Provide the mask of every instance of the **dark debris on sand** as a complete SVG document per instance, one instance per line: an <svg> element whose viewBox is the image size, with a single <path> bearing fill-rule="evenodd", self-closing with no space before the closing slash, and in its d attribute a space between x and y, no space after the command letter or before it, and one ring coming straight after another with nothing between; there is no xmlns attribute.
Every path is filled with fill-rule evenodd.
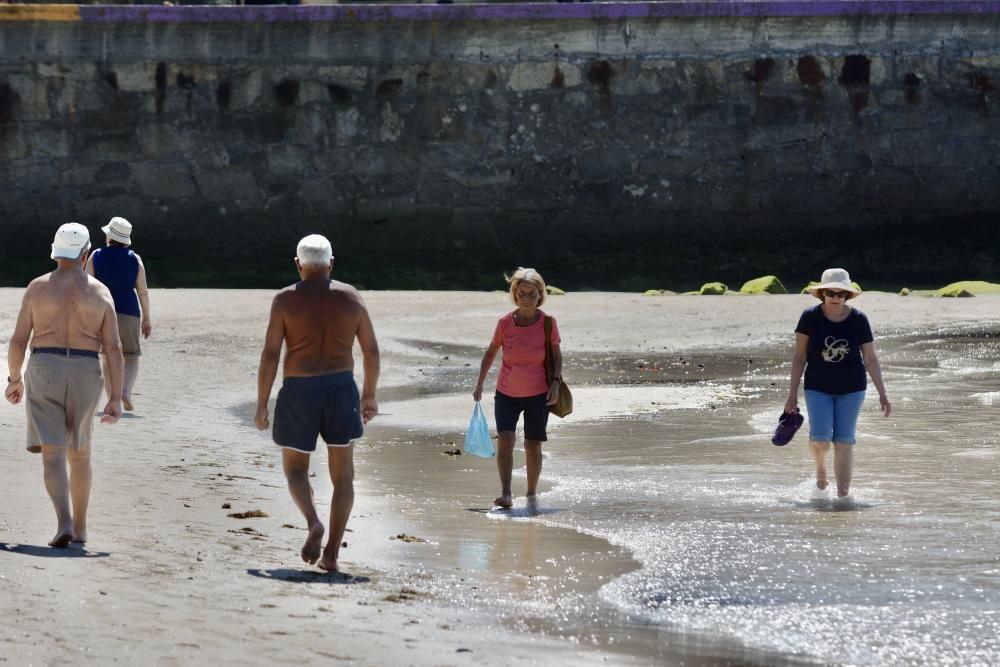
<svg viewBox="0 0 1000 667"><path fill-rule="evenodd" d="M257 509L251 511L231 513L226 516L237 519L260 518L266 518L270 516L261 510Z"/></svg>

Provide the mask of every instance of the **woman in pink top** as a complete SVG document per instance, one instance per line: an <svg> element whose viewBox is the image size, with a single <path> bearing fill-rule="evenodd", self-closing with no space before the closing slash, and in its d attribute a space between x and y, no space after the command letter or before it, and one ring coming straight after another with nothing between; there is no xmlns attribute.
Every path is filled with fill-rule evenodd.
<svg viewBox="0 0 1000 667"><path fill-rule="evenodd" d="M501 485L501 495L495 499L494 504L505 509L513 506L511 485L516 424L520 416L524 412L524 447L526 455L527 479L526 496L530 502L534 500L542 467L542 442L546 441L548 406L556 403L559 397L559 381L561 377L562 361L559 344L560 340L555 318L550 316L554 374L550 385L546 378L544 320L546 316L538 307L545 301L546 291L544 280L538 272L530 268L519 268L509 279L511 299L518 309L501 317L497 324L493 338L482 360L478 381L472 396L477 402L481 399L484 382L499 350L503 350L502 361L495 397L495 416L499 441L497 462Z"/></svg>

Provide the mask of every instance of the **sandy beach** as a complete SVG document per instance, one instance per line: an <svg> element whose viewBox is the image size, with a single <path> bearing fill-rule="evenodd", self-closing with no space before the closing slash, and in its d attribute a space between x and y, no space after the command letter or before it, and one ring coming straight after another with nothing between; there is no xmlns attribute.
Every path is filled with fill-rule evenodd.
<svg viewBox="0 0 1000 667"><path fill-rule="evenodd" d="M542 606L525 615L502 612L482 597L500 594L526 600L580 600L641 566L632 550L580 528L554 526L526 515L522 502L505 518L488 511L497 485L494 461L444 453L459 446L472 406L470 394L481 354L498 316L510 307L503 292L365 292L382 351L381 413L355 447L357 497L340 574L325 574L298 558L305 527L285 488L278 448L251 424L257 367L272 291L152 290L154 335L145 343L134 410L115 425L95 425L89 543L62 552L44 546L54 530L54 515L42 484L40 458L24 451L24 407L0 404L0 614L0 662L20 665L72 660L83 664L248 664L329 663L384 665L631 664L740 664L727 657L724 638L685 642L664 633L662 652L654 656L631 634L589 630L585 622L563 627L559 610ZM577 409L569 421L551 424L551 449L558 457L562 431L589 423L653 412L666 405L693 412L740 400L735 391L699 378L694 367L675 371L695 374L689 383L644 380L642 356L729 355L734 358L783 355L799 312L813 301L801 295L753 297L651 297L619 293L580 293L551 298L543 308L558 317ZM999 298L933 299L870 293L861 304L881 335L997 324ZM0 349L5 357L22 290L0 288ZM330 507L324 451L312 458L321 513ZM515 472L515 493L523 487L523 472Z"/></svg>

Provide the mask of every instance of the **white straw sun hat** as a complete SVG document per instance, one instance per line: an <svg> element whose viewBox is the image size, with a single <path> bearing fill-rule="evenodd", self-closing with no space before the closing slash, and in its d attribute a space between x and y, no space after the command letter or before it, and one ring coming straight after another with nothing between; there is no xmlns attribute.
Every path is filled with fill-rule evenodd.
<svg viewBox="0 0 1000 667"><path fill-rule="evenodd" d="M131 245L131 241L130 237L132 229L131 223L122 217L113 217L106 226L101 228L104 233L112 240L127 245Z"/></svg>
<svg viewBox="0 0 1000 667"><path fill-rule="evenodd" d="M847 300L857 297L861 292L853 286L848 271L841 268L829 268L823 272L819 284L806 289L813 296L822 300L823 298L821 292L828 289L842 291L846 291L850 293Z"/></svg>

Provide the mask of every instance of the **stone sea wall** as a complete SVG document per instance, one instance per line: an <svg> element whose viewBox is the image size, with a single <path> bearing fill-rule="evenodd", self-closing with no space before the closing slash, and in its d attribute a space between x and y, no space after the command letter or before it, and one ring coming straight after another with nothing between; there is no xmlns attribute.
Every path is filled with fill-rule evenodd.
<svg viewBox="0 0 1000 667"><path fill-rule="evenodd" d="M339 276L372 287L499 287L502 272L520 264L537 266L552 283L570 288L687 289L712 279L733 283L771 272L792 283L815 277L828 265L844 265L865 285L937 285L959 278L1000 279L1000 1L837 1L578 4L218 7L0 6L0 284L17 284L50 266L45 255L56 225L72 219L86 224L102 243L99 227L115 214L130 219L154 284L273 286L294 279L290 262L298 237L317 230L334 240Z"/></svg>

